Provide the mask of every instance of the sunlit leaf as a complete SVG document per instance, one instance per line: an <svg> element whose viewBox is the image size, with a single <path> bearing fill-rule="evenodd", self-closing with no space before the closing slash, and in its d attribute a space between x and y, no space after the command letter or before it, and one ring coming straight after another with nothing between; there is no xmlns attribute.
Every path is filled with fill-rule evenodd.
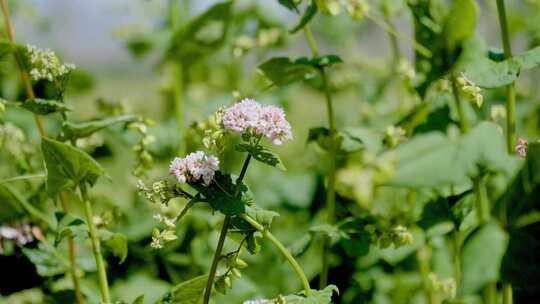
<svg viewBox="0 0 540 304"><path fill-rule="evenodd" d="M101 166L90 156L86 153L74 147L64 143L43 137L41 146L45 162L47 173L47 190L49 194L54 195L63 190L72 190L82 183L88 183L93 186L97 180L104 172Z"/></svg>

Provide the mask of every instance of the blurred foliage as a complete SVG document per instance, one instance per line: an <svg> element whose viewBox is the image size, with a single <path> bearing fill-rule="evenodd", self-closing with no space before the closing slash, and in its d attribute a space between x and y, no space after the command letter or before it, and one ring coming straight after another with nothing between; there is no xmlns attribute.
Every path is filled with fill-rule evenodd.
<svg viewBox="0 0 540 304"><path fill-rule="evenodd" d="M132 65L150 65L152 70L142 82L123 75L93 75L81 68L74 71L63 96L49 82L34 82L35 98L27 98L14 58L23 46L12 48L5 38L4 22L0 27L0 270L0 303L75 303L70 275L67 238L75 239L82 291L89 304L99 302L97 275L81 198L70 192L70 215L63 214L60 200L46 193L74 189L73 180L96 183L90 194L95 212L94 219L102 239L112 298L119 303L190 303L202 293L217 241L221 218L209 209L235 214L241 211L271 222L274 233L300 262L314 288L319 280L323 239L331 239L329 286L317 292L312 302L300 295L301 285L277 250L250 230L250 251L242 256L248 266L224 294L216 294L214 303L235 303L264 297L287 303L377 303L483 303L485 287L494 282L513 284L515 303L529 303L540 295L539 170L540 91L538 85L540 58L540 1L506 1L515 56L505 60L499 48L497 11L493 1L454 0L276 1L161 1L161 10L147 12L156 22L145 31L134 31L120 38ZM217 145L222 139L235 143L218 151L225 184L232 187L231 173L240 171L239 149L253 154L256 159L246 177L244 193L256 202L260 210L244 209L244 197L216 205L196 204L174 229L175 238L158 251L150 248L156 213L173 218L190 202L186 197L168 198L168 205L149 203L136 189L139 177L151 183L163 179L173 158L205 147L210 140ZM283 106L293 127L294 140L273 153L258 147L244 147L234 138L221 138L212 128L211 113L244 97L254 97L263 103ZM336 223L328 224L324 207L330 133L327 124L321 68L326 71L339 134ZM519 137L530 140L526 159L505 152L505 87L515 80L517 89L516 123ZM311 26L321 54L311 57L301 28ZM41 114L51 138L41 141L31 114ZM22 1L8 1L15 20L33 9ZM461 97L465 117L472 127L467 133L460 132L460 114L453 98ZM486 223L478 222L478 201L485 199L492 210ZM229 237L224 252L235 251L242 237ZM118 97L125 91L152 92L130 100ZM453 89L452 78L459 76L468 81ZM478 197L475 185L480 180L487 190ZM130 5L146 7L142 2Z"/></svg>

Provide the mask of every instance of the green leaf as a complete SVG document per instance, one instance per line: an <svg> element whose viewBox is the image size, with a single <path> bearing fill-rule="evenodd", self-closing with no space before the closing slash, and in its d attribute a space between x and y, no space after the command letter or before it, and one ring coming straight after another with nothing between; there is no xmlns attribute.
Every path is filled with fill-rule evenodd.
<svg viewBox="0 0 540 304"><path fill-rule="evenodd" d="M131 115L122 115L108 118L77 123L69 122L65 122L62 127L62 131L60 135L60 140L64 141L87 137L94 133L118 123L127 123L136 121L139 119L135 116Z"/></svg>
<svg viewBox="0 0 540 304"><path fill-rule="evenodd" d="M497 281L499 277L501 263L507 247L508 237L505 231L496 223L492 222L485 225L471 235L464 245L462 253L462 282L460 290L465 294L473 293L483 287L489 282Z"/></svg>
<svg viewBox="0 0 540 304"><path fill-rule="evenodd" d="M362 139L358 137L354 129L345 129L345 130L337 132L336 138L338 142L338 152L343 153L353 153L362 150L364 146ZM330 151L332 144L332 138L329 129L324 127L316 127L309 130L307 141L308 143L313 141L317 142L318 146L322 149L326 151Z"/></svg>
<svg viewBox="0 0 540 304"><path fill-rule="evenodd" d="M0 185L0 207L0 223L3 221L10 221L17 217L22 215L25 213L31 216L32 218L37 219L48 225L49 227L53 227L50 219L43 213L38 209L31 204L16 188L8 184Z"/></svg>
<svg viewBox="0 0 540 304"><path fill-rule="evenodd" d="M16 189L8 185L4 185L0 184L0 203L0 218L0 222L9 222L23 215L24 215L24 210L21 204L21 200L20 193L16 192Z"/></svg>
<svg viewBox="0 0 540 304"><path fill-rule="evenodd" d="M264 226L269 227L270 227L274 218L279 216L279 213L272 211L263 209L255 205L250 206L246 207L246 213L251 217Z"/></svg>
<svg viewBox="0 0 540 304"><path fill-rule="evenodd" d="M36 268L38 274L43 277L48 277L57 275L65 273L68 269L67 265L60 260L58 253L55 253L52 248L49 248L40 243L37 248L22 248L23 253L32 263Z"/></svg>
<svg viewBox="0 0 540 304"><path fill-rule="evenodd" d="M474 0L454 0L448 16L445 21L444 28L444 34L446 38L448 48L452 51L462 43L465 39L469 37L474 33L476 25L476 20L478 12L477 6Z"/></svg>
<svg viewBox="0 0 540 304"><path fill-rule="evenodd" d="M491 60L482 53L471 60L469 60L465 66L465 76L477 85L484 88L494 88L507 85L515 81L518 77L521 71L534 68L540 66L540 47L537 47L508 59L498 62Z"/></svg>
<svg viewBox="0 0 540 304"><path fill-rule="evenodd" d="M305 296L303 292L298 294L288 295L284 297L287 304L332 304L332 296L334 292L339 294L338 288L334 285L327 285L324 289L320 290L312 290L312 295L308 297Z"/></svg>
<svg viewBox="0 0 540 304"><path fill-rule="evenodd" d="M168 49L165 55L166 59L175 59L180 61L185 67L192 64L214 52L218 51L225 42L231 20L232 22L231 13L232 1L228 1L216 4L175 33L174 33Z"/></svg>
<svg viewBox="0 0 540 304"><path fill-rule="evenodd" d="M411 187L437 187L445 185L460 185L471 177L478 175L480 169L485 169L492 172L498 172L509 173L517 158L509 156L506 152L504 138L494 123L482 122L468 133L454 140L447 138L437 131L418 136L399 146L395 151L399 160L393 179L388 182L389 185Z"/></svg>
<svg viewBox="0 0 540 304"><path fill-rule="evenodd" d="M120 233L114 233L107 230L101 229L99 235L100 233L100 238L104 247L111 251L111 253L119 259L119 263L122 264L127 257L128 253L128 244L127 237Z"/></svg>
<svg viewBox="0 0 540 304"><path fill-rule="evenodd" d="M83 236L88 236L88 229L85 221L80 218L76 217L72 215L61 212L54 213L58 224L56 230L55 247L61 242L64 237L72 238L73 237Z"/></svg>
<svg viewBox="0 0 540 304"><path fill-rule="evenodd" d="M324 55L326 56L314 57L315 58L302 57L295 60L287 57L275 57L268 60L263 63L258 67L267 78L276 86L282 86L306 79L313 78L317 71L317 69L325 67L342 62L341 58L336 55Z"/></svg>
<svg viewBox="0 0 540 304"><path fill-rule="evenodd" d="M127 47L131 53L135 58L142 58L146 55L152 50L153 44L151 40L146 37L137 35L139 36L131 37L127 42Z"/></svg>
<svg viewBox="0 0 540 304"><path fill-rule="evenodd" d="M297 9L297 7L294 1L295 0L278 0L279 4L280 4L288 9L292 11L296 11Z"/></svg>
<svg viewBox="0 0 540 304"><path fill-rule="evenodd" d="M338 227L328 224L320 224L322 225L317 225L310 228L309 231L310 232L314 234L318 234L330 239L332 241L330 242L335 242L346 236Z"/></svg>
<svg viewBox="0 0 540 304"><path fill-rule="evenodd" d="M198 191L211 206L214 209L221 212L226 215L236 215L245 212L246 204L251 203L252 199L250 198L249 189L244 183L240 188L241 196L239 197L234 197L236 186L233 182L230 174L222 174L220 171L216 172L213 180L208 186L201 183L189 183L193 188Z"/></svg>
<svg viewBox="0 0 540 304"><path fill-rule="evenodd" d="M173 287L171 291L163 296L156 304L199 304L203 295L208 277L208 275L201 275L179 284Z"/></svg>
<svg viewBox="0 0 540 304"><path fill-rule="evenodd" d="M101 166L90 156L86 153L74 147L55 140L43 137L41 146L47 173L47 190L50 195L54 195L63 190L74 190L80 183L88 183L93 186L97 180L104 172Z"/></svg>
<svg viewBox="0 0 540 304"><path fill-rule="evenodd" d="M295 63L295 61L287 57L276 57L268 60L263 63L258 67L269 80L276 86L283 86L312 77L316 73L316 69L309 65Z"/></svg>
<svg viewBox="0 0 540 304"><path fill-rule="evenodd" d="M259 144L255 146L250 144L243 143L236 145L236 151L249 153L254 159L258 161L277 168L281 170L286 171L285 167L278 155L268 150Z"/></svg>
<svg viewBox="0 0 540 304"><path fill-rule="evenodd" d="M289 33L293 34L304 28L311 20L316 14L317 12L317 6L313 1L306 9L299 22L299 23L290 30Z"/></svg>
<svg viewBox="0 0 540 304"><path fill-rule="evenodd" d="M144 298L145 296L143 295L141 295L137 297L132 303L133 304L144 304Z"/></svg>
<svg viewBox="0 0 540 304"><path fill-rule="evenodd" d="M0 98L0 100L9 105L14 105L25 109L36 114L41 115L45 115L57 112L65 112L70 111L73 109L64 103L56 100L40 99L41 98L28 99L23 102L11 102L4 100Z"/></svg>

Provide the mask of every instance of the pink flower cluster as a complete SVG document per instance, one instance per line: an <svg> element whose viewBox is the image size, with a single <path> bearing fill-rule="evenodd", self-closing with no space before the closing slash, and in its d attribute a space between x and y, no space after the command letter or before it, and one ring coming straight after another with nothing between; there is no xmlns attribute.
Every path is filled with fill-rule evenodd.
<svg viewBox="0 0 540 304"><path fill-rule="evenodd" d="M215 156L207 155L202 151L197 151L189 154L184 158L176 157L171 163L169 169L170 174L174 176L180 183L195 182L202 178L205 184L209 185L213 178L216 170L219 170L219 160Z"/></svg>
<svg viewBox="0 0 540 304"><path fill-rule="evenodd" d="M527 150L528 142L526 139L520 138L519 138L516 147L515 145L515 150L518 155L523 158L527 156Z"/></svg>
<svg viewBox="0 0 540 304"><path fill-rule="evenodd" d="M284 141L292 139L291 125L286 119L284 111L280 108L270 105L264 106L252 99L244 99L225 110L222 120L225 128L240 134L248 134L253 131L255 135L268 137L275 145L281 145Z"/></svg>

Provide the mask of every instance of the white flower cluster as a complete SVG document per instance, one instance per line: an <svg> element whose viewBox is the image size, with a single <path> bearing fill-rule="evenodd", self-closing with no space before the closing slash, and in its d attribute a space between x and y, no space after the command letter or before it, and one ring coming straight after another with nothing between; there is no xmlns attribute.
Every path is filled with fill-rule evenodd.
<svg viewBox="0 0 540 304"><path fill-rule="evenodd" d="M216 170L219 170L219 160L215 156L207 155L202 151L197 151L189 154L184 158L176 157L171 163L169 169L170 174L174 176L180 183L195 182L202 179L206 185L209 185L213 178Z"/></svg>
<svg viewBox="0 0 540 304"><path fill-rule="evenodd" d="M223 126L228 129L245 136L245 135L254 134L257 136L264 136L270 139L276 145L281 145L284 141L292 139L291 125L286 119L284 111L280 108L270 105L264 106L252 99L244 99L225 110L222 120Z"/></svg>
<svg viewBox="0 0 540 304"><path fill-rule="evenodd" d="M30 75L32 80L36 81L44 79L52 81L67 75L76 68L74 64L66 63L61 63L61 62L54 52L49 49L41 49L31 45L27 45L26 48L28 58L31 65Z"/></svg>

